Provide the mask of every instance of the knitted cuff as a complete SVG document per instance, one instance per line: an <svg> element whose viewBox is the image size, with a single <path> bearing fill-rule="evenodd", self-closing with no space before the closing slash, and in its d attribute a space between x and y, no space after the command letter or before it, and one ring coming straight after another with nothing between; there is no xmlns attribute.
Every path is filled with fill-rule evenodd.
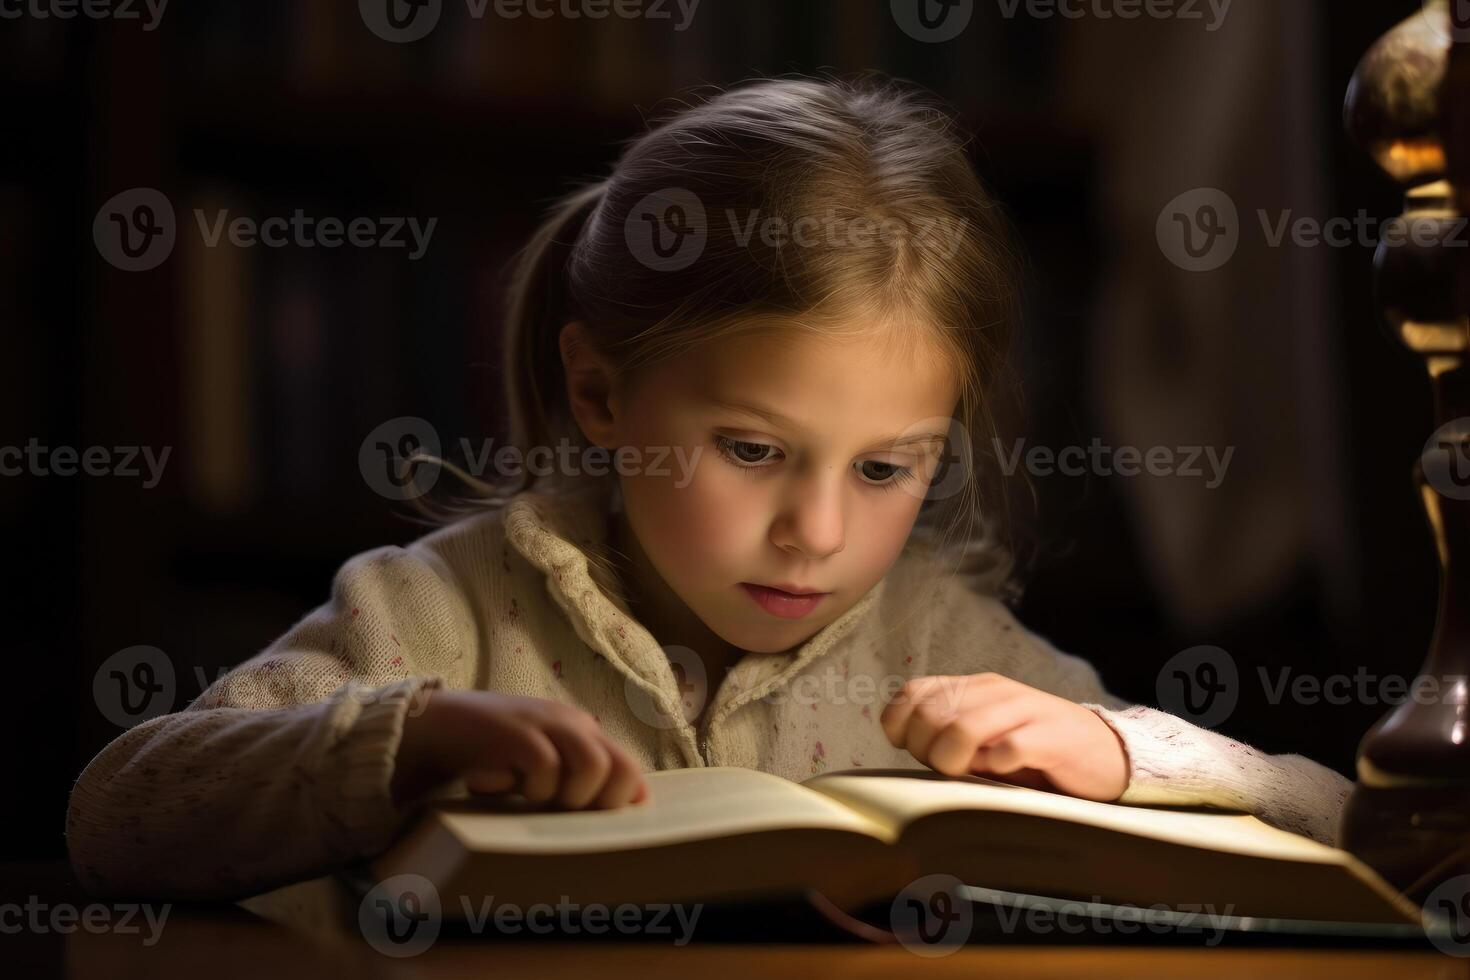
<svg viewBox="0 0 1470 980"><path fill-rule="evenodd" d="M1093 711L1122 739L1128 759L1129 780L1127 788L1115 802L1129 804L1206 805L1242 809L1245 774L1235 767L1224 766L1209 742L1223 737L1203 729L1199 729L1168 713L1137 705L1117 710L1109 709L1093 702L1081 705ZM1252 755L1259 755L1247 746L1228 743ZM1180 730L1185 726L1192 728L1191 734Z"/></svg>
<svg viewBox="0 0 1470 980"><path fill-rule="evenodd" d="M1213 807L1250 812L1276 827L1332 844L1352 783L1339 773L1297 754L1271 755L1163 711L1137 705L1115 710L1087 703L1124 741L1129 760L1129 786L1116 802L1127 804L1170 804Z"/></svg>
<svg viewBox="0 0 1470 980"><path fill-rule="evenodd" d="M442 689L446 685L442 676L413 676L379 688L368 688L349 681L330 696L340 705L333 713L333 728L337 735L322 758L317 778L319 802L327 830L340 836L339 846L347 859L372 856L384 850L409 814L394 805L389 788L406 717L422 710L427 691Z"/></svg>

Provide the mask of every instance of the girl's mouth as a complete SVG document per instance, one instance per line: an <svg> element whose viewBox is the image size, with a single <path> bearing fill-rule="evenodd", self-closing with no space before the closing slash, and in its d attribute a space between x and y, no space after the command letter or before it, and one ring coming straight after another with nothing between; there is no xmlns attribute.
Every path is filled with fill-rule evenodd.
<svg viewBox="0 0 1470 980"><path fill-rule="evenodd" d="M829 593L822 592L797 595L771 587L742 582L741 586L762 609L774 616L785 619L798 619L805 616L818 606Z"/></svg>

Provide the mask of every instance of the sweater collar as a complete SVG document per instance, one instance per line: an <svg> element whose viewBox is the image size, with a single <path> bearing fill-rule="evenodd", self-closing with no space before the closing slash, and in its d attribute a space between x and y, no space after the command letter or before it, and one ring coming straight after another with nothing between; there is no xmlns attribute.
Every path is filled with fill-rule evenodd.
<svg viewBox="0 0 1470 980"><path fill-rule="evenodd" d="M548 592L561 607L584 642L613 662L660 686L674 679L666 655L652 634L634 618L615 578L588 557L587 548L599 548L607 544L609 503L606 494L576 491L557 493L529 490L514 495L503 510L506 535L513 547L544 574ZM826 625L789 655L748 654L741 665L756 657L762 664L786 660L761 688L768 689L826 653L874 607L884 590L885 577L833 622Z"/></svg>

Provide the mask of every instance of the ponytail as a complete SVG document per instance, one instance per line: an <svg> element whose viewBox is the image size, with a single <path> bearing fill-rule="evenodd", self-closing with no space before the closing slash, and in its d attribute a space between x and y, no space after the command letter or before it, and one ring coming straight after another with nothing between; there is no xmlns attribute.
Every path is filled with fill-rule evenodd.
<svg viewBox="0 0 1470 980"><path fill-rule="evenodd" d="M570 267L576 245L589 218L603 198L607 181L601 181L581 187L560 199L516 258L508 292L502 342L504 362L503 380L510 409L510 444L523 448L551 443L558 424L549 412L566 408L567 396L560 361L559 336L561 325L581 314L571 290ZM523 489L535 478L523 473Z"/></svg>
<svg viewBox="0 0 1470 980"><path fill-rule="evenodd" d="M606 180L580 187L559 199L530 239L515 256L505 306L506 314L502 334L504 400L508 403L511 430L509 445L521 448L523 459L530 446L551 444L558 423L547 412L547 406L566 406L565 379L560 367L559 335L562 324L576 315L570 291L569 266L582 229L604 195ZM434 526L489 507L497 508L534 484L538 476L526 469L490 483L441 457L418 451L406 461L410 477L418 465L430 464L446 470L472 489L470 494L454 494L442 502L423 495L409 498L422 519ZM547 379L563 379L560 385L552 385Z"/></svg>

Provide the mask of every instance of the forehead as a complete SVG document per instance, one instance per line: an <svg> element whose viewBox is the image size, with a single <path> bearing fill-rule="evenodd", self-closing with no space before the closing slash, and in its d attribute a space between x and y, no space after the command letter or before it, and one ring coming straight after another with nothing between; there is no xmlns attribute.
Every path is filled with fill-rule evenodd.
<svg viewBox="0 0 1470 980"><path fill-rule="evenodd" d="M706 343L680 357L660 374L673 382L668 394L696 402L730 401L755 402L821 432L839 426L896 431L922 418L951 415L959 396L959 383L953 367L931 339L897 334L901 327L883 327L822 334L799 328L743 332Z"/></svg>

